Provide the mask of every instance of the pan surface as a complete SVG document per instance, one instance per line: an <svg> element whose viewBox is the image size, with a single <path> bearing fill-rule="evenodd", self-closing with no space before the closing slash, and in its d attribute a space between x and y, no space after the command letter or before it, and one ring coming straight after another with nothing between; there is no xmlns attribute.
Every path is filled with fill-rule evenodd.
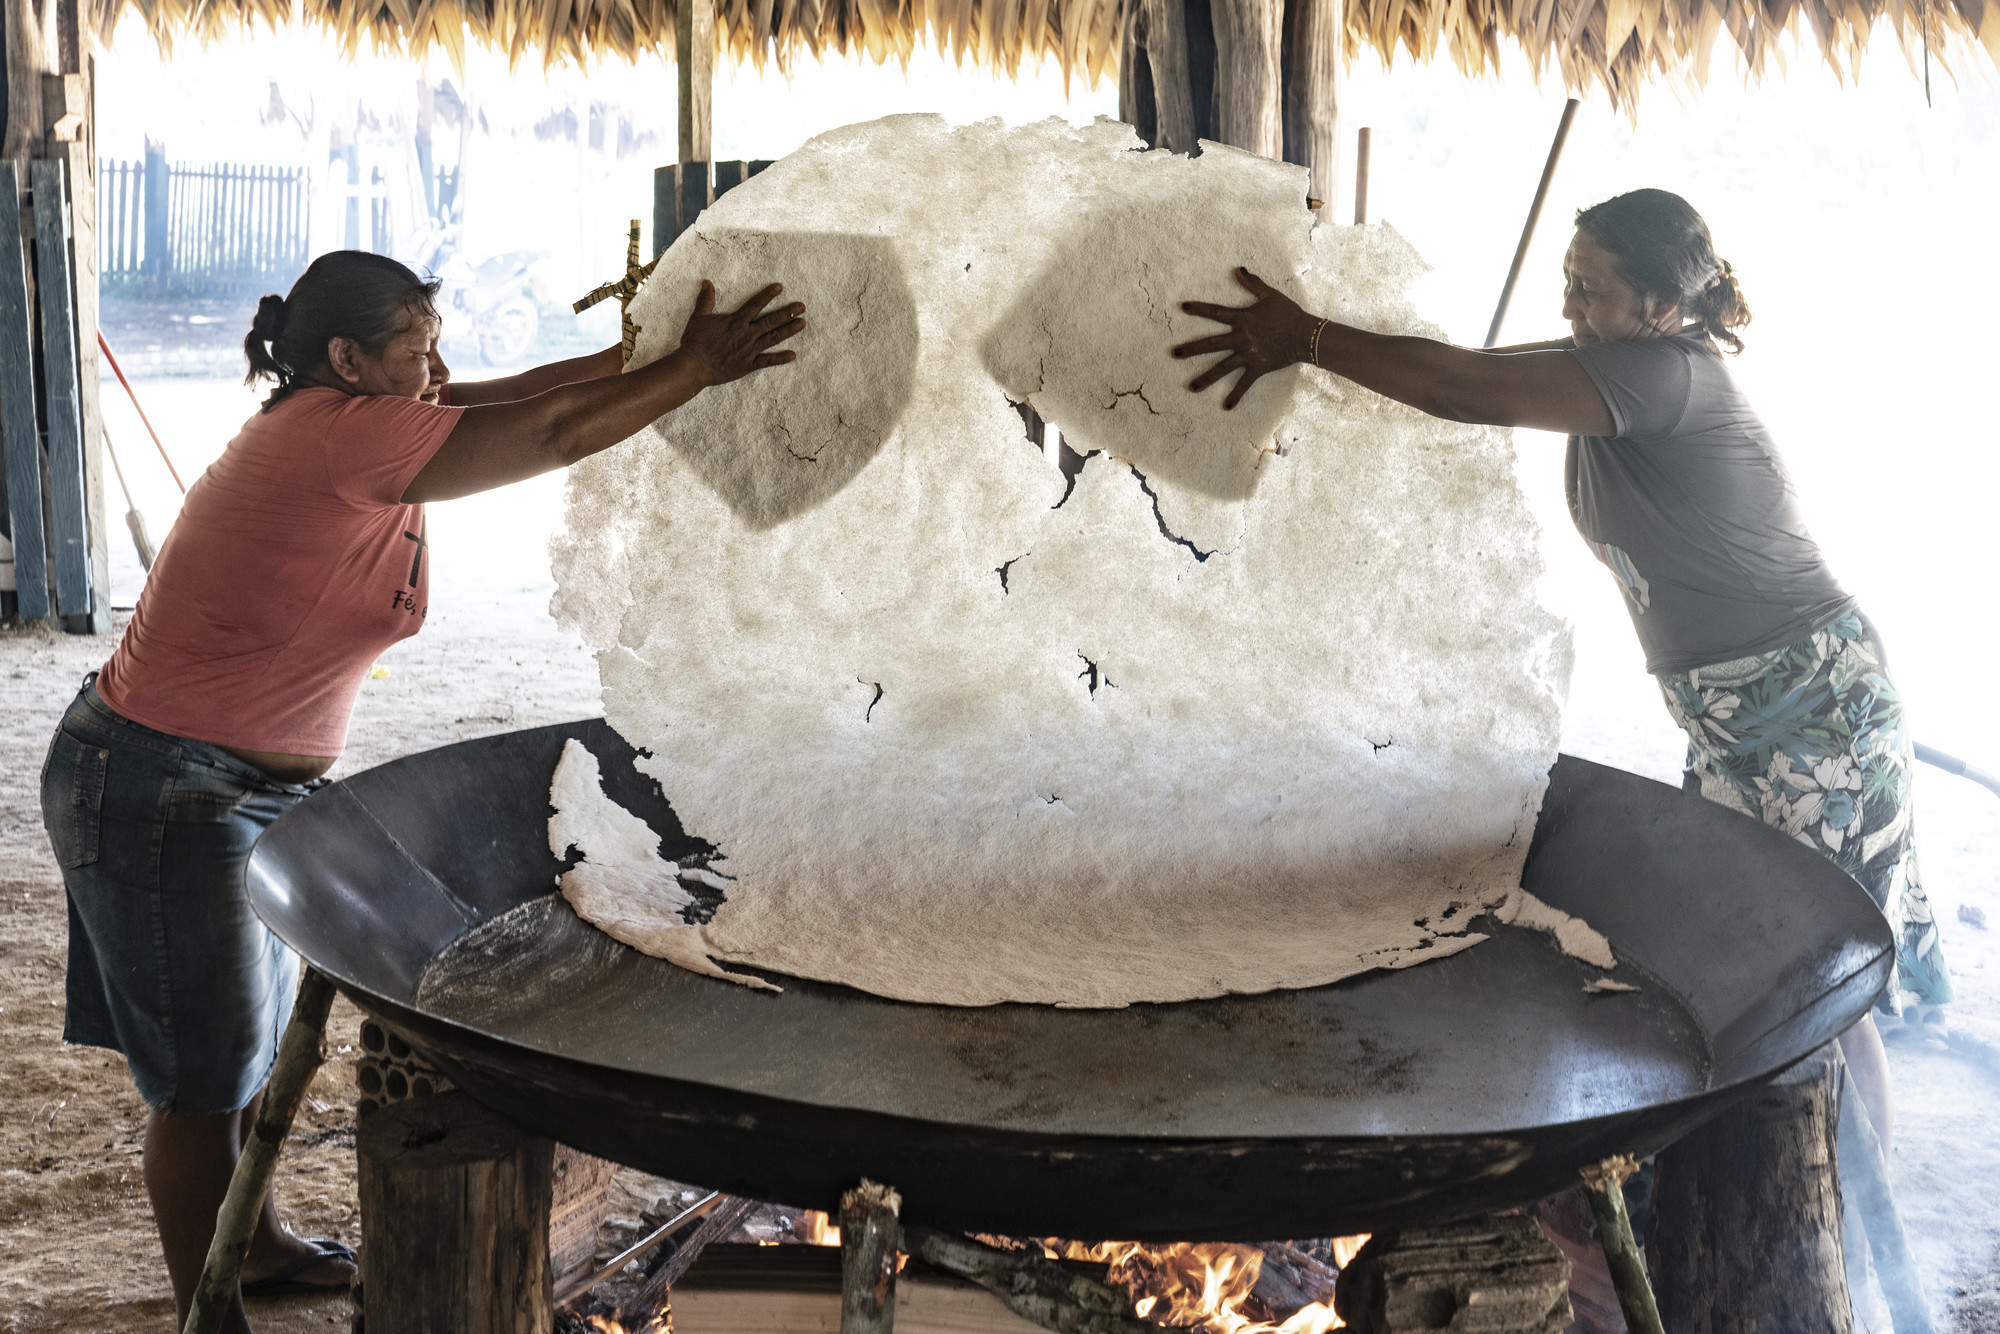
<svg viewBox="0 0 2000 1334"><path fill-rule="evenodd" d="M608 794L649 821L668 859L696 847L621 737L597 719L471 741L395 761L326 788L281 818L258 844L248 871L252 905L275 932L365 1009L404 1031L463 1088L516 1121L591 1153L731 1193L827 1210L862 1176L898 1186L911 1222L1021 1235L1187 1240L1333 1235L1458 1217L1543 1197L1610 1152L1652 1153L1721 1108L1732 1091L1793 1062L1863 1016L1894 965L1889 926L1861 887L1814 852L1757 823L1666 785L1565 755L1555 766L1522 883L1608 935L1636 994L1586 995L1598 971L1560 953L1548 935L1482 922L1492 939L1445 960L1314 989L1109 1011L918 1006L788 977L776 995L692 974L608 940L551 896L561 865L547 850L548 784L564 742L574 736L598 755Z"/></svg>

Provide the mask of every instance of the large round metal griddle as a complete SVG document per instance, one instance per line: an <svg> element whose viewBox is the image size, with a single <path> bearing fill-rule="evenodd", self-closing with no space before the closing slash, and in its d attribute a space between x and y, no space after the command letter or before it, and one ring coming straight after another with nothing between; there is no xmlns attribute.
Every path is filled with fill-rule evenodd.
<svg viewBox="0 0 2000 1334"><path fill-rule="evenodd" d="M521 1123L593 1154L740 1195L829 1210L863 1176L899 1187L907 1219L936 1227L1030 1235L1201 1240L1333 1235L1457 1217L1537 1199L1575 1181L1577 1169L1615 1152L1652 1153L1720 1109L1733 1091L1796 1061L1864 1015L1894 964L1890 930L1866 892L1820 856L1756 822L1657 782L1567 756L1556 764L1523 879L1527 889L1606 933L1636 994L1589 995L1597 971L1560 953L1548 935L1490 924L1491 940L1435 963L1310 990L1108 1011L917 1006L794 978L776 995L688 973L613 943L554 904L541 935L491 958L477 1023L449 1019L416 1003L418 982L439 955L482 924L549 894L561 867L546 845L549 782L565 740L578 737L601 759L608 794L649 820L669 858L692 847L654 783L632 769L633 750L599 720L470 741L383 765L321 791L281 818L259 843L248 869L252 904L277 933L366 1010L405 1031L472 1095Z"/></svg>

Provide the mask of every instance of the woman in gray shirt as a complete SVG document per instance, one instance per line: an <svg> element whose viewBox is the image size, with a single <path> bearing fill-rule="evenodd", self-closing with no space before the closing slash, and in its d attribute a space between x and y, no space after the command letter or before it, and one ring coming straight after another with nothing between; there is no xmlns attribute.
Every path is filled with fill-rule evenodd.
<svg viewBox="0 0 2000 1334"><path fill-rule="evenodd" d="M1315 317L1244 269L1237 278L1257 299L1244 309L1185 302L1186 312L1224 324L1228 331L1174 348L1176 357L1222 356L1190 382L1197 393L1240 370L1223 403L1231 409L1259 376L1304 361L1445 419L1567 433L1566 483L1571 514L1586 543L1613 573L1670 712L1689 737L1687 785L1816 849L1860 881L1886 913L1897 936L1898 976L1877 1007L1895 1015L1907 1004L1943 1005L1952 993L1914 851L1910 811L1911 736L1877 634L1836 580L1804 523L1796 494L1770 435L1724 366L1721 351L1740 352L1749 312L1729 265L1716 257L1706 223L1683 198L1661 190L1637 190L1581 211L1565 261L1568 340L1484 353L1421 338L1378 335ZM1871 1016L1841 1039L1860 1094L1886 1147L1893 1123L1886 1060Z"/></svg>

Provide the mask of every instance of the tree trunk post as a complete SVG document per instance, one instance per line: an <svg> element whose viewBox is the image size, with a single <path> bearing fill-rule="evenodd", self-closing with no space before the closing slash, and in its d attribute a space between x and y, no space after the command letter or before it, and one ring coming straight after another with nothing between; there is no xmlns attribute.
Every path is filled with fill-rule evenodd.
<svg viewBox="0 0 2000 1334"><path fill-rule="evenodd" d="M707 163L711 160L713 75L715 58L715 14L713 0L678 0L676 15L676 57L678 88L678 161Z"/></svg>
<svg viewBox="0 0 2000 1334"><path fill-rule="evenodd" d="M1193 101L1193 89L1184 0L1143 0L1146 11L1146 56L1151 74L1156 113L1155 145L1176 153L1191 153L1197 147L1197 122Z"/></svg>
<svg viewBox="0 0 2000 1334"><path fill-rule="evenodd" d="M839 1218L841 1232L842 1276L841 1334L893 1334L901 1196L896 1190L865 1179L842 1197Z"/></svg>
<svg viewBox="0 0 2000 1334"><path fill-rule="evenodd" d="M1841 1238L1841 1198L1836 1161L1839 1085L1837 1059L1822 1050L1740 1099L1730 1109L1659 1154L1650 1237L1659 1310L1666 1328L1708 1334L1754 1334L1758 1331L1800 1329L1846 1334L1852 1327Z"/></svg>
<svg viewBox="0 0 2000 1334"><path fill-rule="evenodd" d="M1290 21L1289 56L1283 87L1285 159L1304 166L1309 170L1308 197L1320 201L1319 215L1330 222L1334 216L1339 170L1337 96L1338 65L1344 9L1343 0L1294 0Z"/></svg>
<svg viewBox="0 0 2000 1334"><path fill-rule="evenodd" d="M367 1334L425 1334L449 1330L479 1331L483 1334L550 1334L553 1322L548 1226L552 1201L553 1143L527 1133L456 1091L384 1106L361 1121L357 1138L358 1182L364 1245L356 1304L365 1317Z"/></svg>
<svg viewBox="0 0 2000 1334"><path fill-rule="evenodd" d="M1212 0L1217 49L1217 138L1223 142L1270 159L1284 159L1282 100L1283 13L1281 0Z"/></svg>

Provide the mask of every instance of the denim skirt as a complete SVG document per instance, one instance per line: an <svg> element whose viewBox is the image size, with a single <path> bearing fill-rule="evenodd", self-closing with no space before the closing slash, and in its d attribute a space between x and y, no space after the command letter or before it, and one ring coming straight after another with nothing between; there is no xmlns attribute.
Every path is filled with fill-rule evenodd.
<svg viewBox="0 0 2000 1334"><path fill-rule="evenodd" d="M116 1050L126 1057L139 1092L151 1108L179 1114L218 1114L242 1109L266 1083L298 984L298 960L253 914L246 896L245 867L254 842L274 820L319 786L286 784L216 746L155 731L117 715L98 695L92 673L67 711L51 743L40 782L44 822L65 880L69 919L66 1042Z"/></svg>

